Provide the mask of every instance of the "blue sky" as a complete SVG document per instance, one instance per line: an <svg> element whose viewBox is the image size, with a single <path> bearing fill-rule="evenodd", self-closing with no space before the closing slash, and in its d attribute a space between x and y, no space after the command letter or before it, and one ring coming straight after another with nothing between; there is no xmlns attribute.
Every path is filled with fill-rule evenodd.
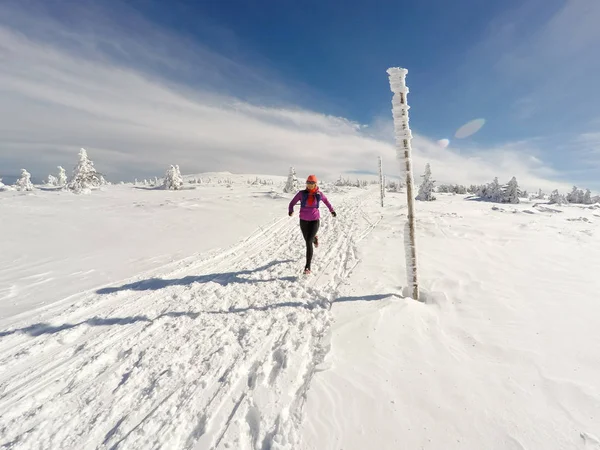
<svg viewBox="0 0 600 450"><path fill-rule="evenodd" d="M496 2L427 0L419 2L263 1L213 1L209 2L133 0L125 7L122 1L7 1L0 5L0 163L0 174L16 173L22 166L41 178L60 164L71 170L79 147L86 147L98 167L114 180L163 174L168 164L179 163L184 172L215 170L286 174L288 166L332 177L376 167L376 159L381 153L390 176L401 171L392 145L391 98L386 69L393 66L407 67L416 172L428 161L438 181L469 183L487 182L494 176L507 180L514 175L529 188L566 189L573 184L600 191L600 91L594 82L600 67L600 3L596 0L533 0ZM475 134L459 140L453 136L462 125L474 119L485 118L485 125ZM446 137L451 143L446 149L435 142Z"/></svg>

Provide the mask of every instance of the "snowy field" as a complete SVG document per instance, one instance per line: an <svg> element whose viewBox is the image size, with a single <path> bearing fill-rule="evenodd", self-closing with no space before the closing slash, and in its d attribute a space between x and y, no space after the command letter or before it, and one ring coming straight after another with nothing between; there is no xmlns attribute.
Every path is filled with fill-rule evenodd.
<svg viewBox="0 0 600 450"><path fill-rule="evenodd" d="M600 449L600 205L559 207L532 203L504 205L468 200L463 196L438 194L438 201L417 203L419 270L425 304L401 296L406 278L403 239L406 194L389 193L381 209L377 185L366 189L323 187L339 216L333 219L325 210L311 277L302 277L304 247L296 217L286 216L290 194L281 194L284 178L270 177L275 185L248 185L244 176L226 175L234 184L202 184L183 191L163 191L125 185L108 186L87 196L55 191L0 192L2 251L0 255L0 449L348 449Z"/></svg>

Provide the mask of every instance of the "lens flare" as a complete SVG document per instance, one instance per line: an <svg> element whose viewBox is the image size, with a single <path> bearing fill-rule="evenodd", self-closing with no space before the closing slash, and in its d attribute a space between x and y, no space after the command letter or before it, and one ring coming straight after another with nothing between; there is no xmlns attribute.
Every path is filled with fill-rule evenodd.
<svg viewBox="0 0 600 450"><path fill-rule="evenodd" d="M455 137L459 139L465 138L472 135L477 132L482 128L485 123L485 119L481 118L477 118L465 124L458 129L455 134Z"/></svg>
<svg viewBox="0 0 600 450"><path fill-rule="evenodd" d="M450 143L449 139L444 138L437 141L437 143L440 147L445 148L447 148L448 147Z"/></svg>

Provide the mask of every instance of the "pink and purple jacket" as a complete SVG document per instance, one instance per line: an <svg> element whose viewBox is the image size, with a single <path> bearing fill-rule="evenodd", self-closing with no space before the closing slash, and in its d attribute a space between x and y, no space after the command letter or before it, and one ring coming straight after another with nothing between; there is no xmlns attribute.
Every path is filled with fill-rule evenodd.
<svg viewBox="0 0 600 450"><path fill-rule="evenodd" d="M319 209L320 201L323 201L331 213L334 209L323 192L317 189L315 196L315 201L314 205L310 206L307 205L308 195L308 190L300 190L294 197L289 204L289 213L292 213L296 204L300 201L301 205L299 216L301 220L310 221L315 221L320 219L320 214Z"/></svg>

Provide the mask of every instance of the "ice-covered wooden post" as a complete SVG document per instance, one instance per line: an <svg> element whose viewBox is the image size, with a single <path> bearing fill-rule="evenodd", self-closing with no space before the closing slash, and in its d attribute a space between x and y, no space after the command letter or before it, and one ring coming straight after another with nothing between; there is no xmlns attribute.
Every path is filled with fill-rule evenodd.
<svg viewBox="0 0 600 450"><path fill-rule="evenodd" d="M407 191L408 214L405 229L405 246L408 286L412 293L412 299L419 300L415 230L415 222L411 144L412 135L410 130L409 123L407 97L409 90L405 82L405 77L409 70L402 68L389 68L387 72L389 76L390 88L393 93L392 104L397 154L399 158L403 157L405 165L405 172Z"/></svg>
<svg viewBox="0 0 600 450"><path fill-rule="evenodd" d="M379 174L380 190L381 202L381 206L384 207L384 183L382 167L382 158L380 155L379 160Z"/></svg>

